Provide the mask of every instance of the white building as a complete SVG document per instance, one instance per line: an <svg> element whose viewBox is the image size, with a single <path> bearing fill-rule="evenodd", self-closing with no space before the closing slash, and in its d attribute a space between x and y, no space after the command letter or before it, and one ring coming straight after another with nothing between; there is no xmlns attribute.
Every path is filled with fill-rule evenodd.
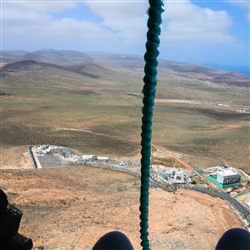
<svg viewBox="0 0 250 250"><path fill-rule="evenodd" d="M239 173L236 172L229 169L225 169L217 171L217 181L222 184L228 184L240 182L240 177Z"/></svg>
<svg viewBox="0 0 250 250"><path fill-rule="evenodd" d="M82 156L82 160L86 160L91 159L95 156L93 155L82 155L81 158Z"/></svg>
<svg viewBox="0 0 250 250"><path fill-rule="evenodd" d="M109 159L109 157L105 156L96 156L96 159L99 160L104 161L108 161Z"/></svg>

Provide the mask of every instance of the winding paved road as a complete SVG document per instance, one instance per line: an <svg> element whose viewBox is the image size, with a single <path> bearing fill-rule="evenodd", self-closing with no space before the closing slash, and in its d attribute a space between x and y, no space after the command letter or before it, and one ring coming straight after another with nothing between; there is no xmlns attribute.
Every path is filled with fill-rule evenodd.
<svg viewBox="0 0 250 250"><path fill-rule="evenodd" d="M206 188L198 187L191 187L183 185L181 187L186 189L191 190L202 193L207 194L214 197L218 197L228 202L248 223L247 227L248 226L250 226L250 210L233 198L228 194L220 192L219 191ZM109 169L128 173L133 175L139 178L141 177L139 174L129 170L129 169L118 167L104 165L106 166L96 165L92 165L90 166L101 168ZM175 191L178 187L171 185L169 186L175 187L171 189L168 185L160 184L162 183L157 182L157 180L150 178L151 183L155 184L158 187L172 191Z"/></svg>
<svg viewBox="0 0 250 250"><path fill-rule="evenodd" d="M250 224L250 210L229 195L225 193L220 192L216 190L209 189L200 187L196 187L182 186L183 188L203 193L210 195L214 197L218 197L228 202L248 223L248 227ZM95 167L109 169L128 173L139 178L141 178L140 174L134 172L126 168L113 166L91 164L92 167ZM169 187L160 183L156 180L150 179L151 183L153 183L158 187L160 187L168 190ZM180 162L185 166L187 166L191 168L193 172L196 172L192 167L183 162L179 159L171 154L172 158L173 157ZM36 160L33 154L32 146L30 146L29 149L34 162L35 167L37 165ZM170 187L170 191L176 191L176 186L171 185L175 188L171 189ZM166 152L164 149L164 152L168 153L170 152ZM158 149L162 147L157 147Z"/></svg>
<svg viewBox="0 0 250 250"><path fill-rule="evenodd" d="M216 191L217 190L213 190L200 187L184 187L187 189L196 191L210 195L214 197L218 197L226 201L232 205L234 209L238 211L247 222L248 220L249 226L250 224L250 210L239 202L233 198L228 194Z"/></svg>

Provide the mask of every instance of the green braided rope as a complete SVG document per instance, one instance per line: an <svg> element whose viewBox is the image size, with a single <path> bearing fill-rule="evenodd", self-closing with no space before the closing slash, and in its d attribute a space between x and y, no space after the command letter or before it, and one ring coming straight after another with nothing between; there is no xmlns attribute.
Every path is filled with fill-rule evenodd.
<svg viewBox="0 0 250 250"><path fill-rule="evenodd" d="M144 96L143 101L142 118L141 147L142 145L141 154L141 185L140 208L140 215L141 223L140 221L141 245L144 250L150 250L149 242L148 237L148 216L149 194L149 186L151 159L151 148L152 128L152 124L154 101L156 89L157 81L157 64L158 66L157 58L159 54L158 47L160 43L159 35L161 31L160 26L162 21L161 17L163 2L160 0L149 0L149 5L148 14L149 18L147 23L148 27L146 48L146 52L144 56L145 61L145 65L144 69L145 75L143 79L144 83L143 92Z"/></svg>

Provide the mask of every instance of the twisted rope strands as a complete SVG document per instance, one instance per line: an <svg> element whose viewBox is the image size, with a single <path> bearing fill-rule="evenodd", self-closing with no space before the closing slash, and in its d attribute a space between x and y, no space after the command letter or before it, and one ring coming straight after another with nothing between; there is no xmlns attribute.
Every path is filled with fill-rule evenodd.
<svg viewBox="0 0 250 250"><path fill-rule="evenodd" d="M162 21L161 17L163 2L160 0L149 0L148 19L147 25L148 27L146 47L146 52L144 56L145 64L144 70L145 74L143 79L144 83L143 92L144 96L143 101L142 118L141 147L142 145L141 154L141 183L140 210L141 214L140 215L141 223L140 221L141 245L144 250L150 250L150 247L148 237L148 216L149 194L149 176L150 172L151 160L151 150L152 128L152 124L154 101L156 89L157 81L157 69L158 63L157 58L159 54L158 47L160 43L159 36L161 32L160 25Z"/></svg>

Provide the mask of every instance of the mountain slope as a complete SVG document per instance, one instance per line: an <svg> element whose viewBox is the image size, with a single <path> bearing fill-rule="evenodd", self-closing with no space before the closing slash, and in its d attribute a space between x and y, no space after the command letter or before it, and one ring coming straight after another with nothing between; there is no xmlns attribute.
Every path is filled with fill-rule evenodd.
<svg viewBox="0 0 250 250"><path fill-rule="evenodd" d="M168 60L159 59L159 72L166 72L177 76L205 81L213 83L232 85L238 86L249 87L250 85L250 78L246 75L240 73L217 69L196 64L193 64L177 62L168 61ZM109 67L116 68L126 68L136 70L144 68L144 61L142 56L111 54L89 54L93 59L95 63L104 64Z"/></svg>
<svg viewBox="0 0 250 250"><path fill-rule="evenodd" d="M2 125L1 130L5 137L4 145L19 145L47 143L64 145L95 154L112 154L117 153L131 155L140 147L139 143L141 118L141 91L143 84L143 69L139 67L140 57L134 61L134 67L130 67L133 62L133 56L121 57L124 67L119 66L109 69L110 65L118 62L117 56L109 55L111 58L101 65L92 62L85 62L69 66L52 64L27 60L5 65L2 69L2 91L10 95L0 95L2 103ZM247 87L198 80L188 76L191 66L183 73L179 65L175 70L170 69L176 63L166 62L165 69L159 68L154 120L154 144L163 146L171 150L182 154L188 164L206 167L222 164L228 164L249 171L248 151L249 147L249 126L248 122L249 114L249 93ZM57 130L61 128L74 129L76 130ZM201 74L198 68L195 74ZM20 134L18 138L14 133ZM89 137L91 131L93 137Z"/></svg>
<svg viewBox="0 0 250 250"><path fill-rule="evenodd" d="M92 61L92 60L89 56L82 52L70 50L64 50L44 49L40 49L42 50L32 51L34 52L26 51L18 51L14 50L2 51L1 60L1 61L5 63L9 63L24 60L31 60L45 62L54 64L65 65L71 65L88 61Z"/></svg>
<svg viewBox="0 0 250 250"><path fill-rule="evenodd" d="M83 64L72 66L64 66L48 63L31 60L22 60L14 63L10 63L2 67L1 74L2 78L15 78L19 80L23 79L28 78L44 81L54 78L55 81L60 79L63 81L70 78L81 80L82 78L85 82L87 78L97 79L101 78L105 75L102 74L108 75L112 75L111 71L100 66L92 63L87 62Z"/></svg>
<svg viewBox="0 0 250 250"><path fill-rule="evenodd" d="M33 60L51 63L54 64L66 65L70 65L87 61L91 61L91 58L84 53L83 52L67 50L62 50L46 49L42 49L44 50L40 50L33 52L27 53L21 58L24 60Z"/></svg>
<svg viewBox="0 0 250 250"><path fill-rule="evenodd" d="M103 67L103 66L89 62L83 62L85 63L75 64L75 65L70 67L71 70L77 73L81 74L85 74L103 76L103 75L107 76L111 74L112 73L111 70L108 69Z"/></svg>
<svg viewBox="0 0 250 250"><path fill-rule="evenodd" d="M63 65L74 65L89 62L102 65L106 67L121 70L127 69L135 71L142 71L144 66L144 61L142 56L125 54L96 53L85 53L78 51L46 49L42 49L34 52L20 51L4 51L1 59L3 63L8 63L23 60L32 60L54 64ZM159 59L159 72L165 72L179 77L190 78L214 83L238 86L246 87L250 87L250 78L246 75L240 73L217 69L196 64L185 63L168 61L168 60Z"/></svg>
<svg viewBox="0 0 250 250"><path fill-rule="evenodd" d="M22 60L23 56L27 53L29 53L28 51L16 50L3 50L0 56L1 60L1 62L6 63L16 62L17 61Z"/></svg>

